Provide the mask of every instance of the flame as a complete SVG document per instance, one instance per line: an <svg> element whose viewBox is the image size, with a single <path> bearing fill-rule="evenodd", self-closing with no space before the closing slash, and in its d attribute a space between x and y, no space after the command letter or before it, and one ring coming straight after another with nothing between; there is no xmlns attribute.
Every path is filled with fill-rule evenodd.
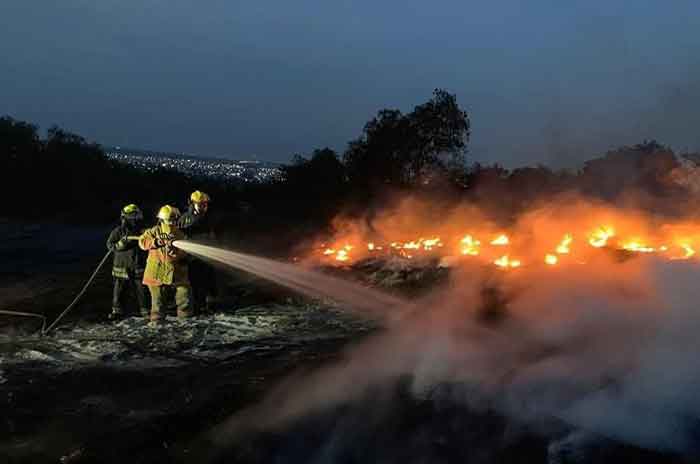
<svg viewBox="0 0 700 464"><path fill-rule="evenodd" d="M405 249L419 249L420 247L420 242L418 241L411 241L404 244L403 244L402 248Z"/></svg>
<svg viewBox="0 0 700 464"><path fill-rule="evenodd" d="M498 259L494 261L495 262L493 263L502 268L513 268L520 267L521 265L521 261L519 260L514 260L510 259L508 255L504 255Z"/></svg>
<svg viewBox="0 0 700 464"><path fill-rule="evenodd" d="M396 241L389 244L390 248L398 250L400 254L405 254L402 250L418 250L431 251L437 247L443 247L444 245L441 239L437 237L427 239L421 237L416 240L412 240L407 242L400 242ZM381 250L383 247L372 244L373 249Z"/></svg>
<svg viewBox="0 0 700 464"><path fill-rule="evenodd" d="M349 252L354 248L351 244L346 244L341 248L336 250L335 248L323 248L322 254L329 257L333 256L337 261L345 262L350 260ZM325 247L325 244L321 245Z"/></svg>
<svg viewBox="0 0 700 464"><path fill-rule="evenodd" d="M404 242L398 241L390 242L388 247L401 257L411 259L424 252L432 252L444 246L442 239L436 235L429 238L422 237ZM622 250L641 253L666 253L670 249L665 244L656 248L637 238L630 238L619 242L618 247ZM363 258L362 252L359 256L351 256L351 252L356 246L346 242L340 246L322 248L321 254L336 261L345 262ZM560 255L570 255L574 237L574 233L566 233L556 247L555 252L547 253L544 257L545 264L552 266L560 263ZM615 236L615 229L610 226L601 226L593 231L588 237L589 245L594 248L600 248L609 245L609 239ZM458 243L460 254L467 256L478 256L482 254L482 243L475 235L467 234L460 239ZM667 256L670 260L689 259L696 254L695 249L687 242L680 242L677 246L683 250L683 256ZM506 254L493 261L497 266L509 268L522 266L521 261L512 259ZM495 247L503 247L511 245L508 235L502 234L488 243ZM373 242L366 242L366 253L377 253L385 248ZM583 263L579 257L574 257L575 262Z"/></svg>
<svg viewBox="0 0 700 464"><path fill-rule="evenodd" d="M681 244L681 246L684 250L685 251L685 255L684 257L685 259L689 259L690 258L696 254L695 250L689 245L687 244Z"/></svg>
<svg viewBox="0 0 700 464"><path fill-rule="evenodd" d="M611 227L606 226L602 226L592 232L589 238L589 242L591 246L598 248L605 247L609 238L615 236L615 230Z"/></svg>
<svg viewBox="0 0 700 464"><path fill-rule="evenodd" d="M461 254L466 255L475 256L479 256L479 249L481 242L470 235L467 235L462 238L460 242Z"/></svg>
<svg viewBox="0 0 700 464"><path fill-rule="evenodd" d="M322 245L314 250L316 257L329 264L358 262L371 256L404 259L474 257L474 262L506 268L525 267L525 263L535 265L543 262L548 267L554 268L563 263L590 263L597 248L607 248L642 254L652 254L667 260L694 259L700 256L700 224L692 220L660 218L636 211L632 212L598 205L578 204L570 208L568 203L566 208L560 208L562 216L537 214L527 215L508 222L512 227L497 226L483 215L476 214L470 215L461 210L457 218L436 222L434 216L417 224L413 214L419 217L420 212L406 210L405 214L389 215L391 221L383 227L368 229L365 224L352 219L353 223L338 228L337 236L332 238L324 237ZM466 227L469 231L468 235L458 233ZM378 241L377 236L389 237L386 241ZM608 261L594 260L595 265Z"/></svg>
<svg viewBox="0 0 700 464"><path fill-rule="evenodd" d="M622 249L629 251L645 253L651 253L656 251L655 248L647 246L643 244L636 240L632 240L621 244Z"/></svg>
<svg viewBox="0 0 700 464"><path fill-rule="evenodd" d="M423 246L426 251L430 251L431 250L435 247L442 247L443 245L439 237L434 237L436 238L426 239L423 242Z"/></svg>
<svg viewBox="0 0 700 464"><path fill-rule="evenodd" d="M682 243L678 245L683 249L684 253L684 256L678 257L673 257L670 259L675 260L684 260L692 258L696 253L696 252L689 244L685 243Z"/></svg>
<svg viewBox="0 0 700 464"><path fill-rule="evenodd" d="M558 246L557 245L556 252L559 254L569 254L570 252L570 245L573 241L573 237L572 235L567 233L562 240Z"/></svg>
<svg viewBox="0 0 700 464"><path fill-rule="evenodd" d="M507 235L503 234L500 235L490 242L492 244L490 245L503 246L507 245L511 242L510 241Z"/></svg>

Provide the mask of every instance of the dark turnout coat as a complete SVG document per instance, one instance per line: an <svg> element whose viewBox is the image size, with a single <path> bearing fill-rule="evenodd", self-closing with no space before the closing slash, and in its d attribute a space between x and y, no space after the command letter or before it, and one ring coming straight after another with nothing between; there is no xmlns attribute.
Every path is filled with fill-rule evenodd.
<svg viewBox="0 0 700 464"><path fill-rule="evenodd" d="M123 224L112 230L107 240L106 247L114 253L112 275L117 278L128 279L141 279L144 272L146 260L146 253L139 248L137 241L129 241L124 244L119 243L122 238L128 236L135 236L140 235L145 228L138 226L134 228L130 228Z"/></svg>
<svg viewBox="0 0 700 464"><path fill-rule="evenodd" d="M194 304L199 307L205 304L204 301L209 297L214 297L217 293L216 275L212 266L203 260L194 258L190 261L189 274L190 280L193 287ZM203 215L196 213L192 204L187 211L178 219L178 226L185 234L188 239L204 241L216 239L211 215L208 211Z"/></svg>
<svg viewBox="0 0 700 464"><path fill-rule="evenodd" d="M214 235L210 213L208 212L203 215L196 213L193 206L190 206L186 212L182 214L178 221L178 226L186 235L188 239L198 240L215 238Z"/></svg>

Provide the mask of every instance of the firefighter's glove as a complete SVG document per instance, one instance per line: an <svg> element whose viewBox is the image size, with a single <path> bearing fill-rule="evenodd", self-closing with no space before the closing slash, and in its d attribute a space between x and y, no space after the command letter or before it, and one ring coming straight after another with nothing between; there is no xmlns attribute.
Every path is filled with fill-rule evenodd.
<svg viewBox="0 0 700 464"><path fill-rule="evenodd" d="M128 239L126 236L122 238L115 244L115 249L119 251L126 249L128 245Z"/></svg>
<svg viewBox="0 0 700 464"><path fill-rule="evenodd" d="M168 247L172 246L173 240L172 238L164 237L160 237L155 239L155 247L158 248Z"/></svg>

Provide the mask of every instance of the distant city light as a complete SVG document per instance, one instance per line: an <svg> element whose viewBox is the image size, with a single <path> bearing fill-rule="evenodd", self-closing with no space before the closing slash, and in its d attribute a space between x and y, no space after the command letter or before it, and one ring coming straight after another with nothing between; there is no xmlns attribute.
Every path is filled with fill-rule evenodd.
<svg viewBox="0 0 700 464"><path fill-rule="evenodd" d="M109 159L148 171L155 171L162 168L171 169L189 176L198 177L207 177L226 180L235 180L243 182L265 182L280 178L282 174L280 167L276 164L257 161L240 161L196 158L188 155L176 155L165 153L144 152L136 151L122 151L120 147L114 147L114 151L109 151L105 154Z"/></svg>

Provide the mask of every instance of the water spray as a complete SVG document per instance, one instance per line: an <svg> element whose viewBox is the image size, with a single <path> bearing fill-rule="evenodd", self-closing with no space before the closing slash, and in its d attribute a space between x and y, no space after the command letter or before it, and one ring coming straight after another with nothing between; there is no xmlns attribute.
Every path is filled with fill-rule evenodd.
<svg viewBox="0 0 700 464"><path fill-rule="evenodd" d="M231 267L237 268L314 298L328 298L352 308L378 315L386 319L397 318L409 305L405 300L337 278L325 275L319 272L283 262L201 244L186 240L172 241L172 245L188 253L213 260ZM74 299L54 321L46 328L46 317L36 314L4 311L0 313L9 315L42 318L43 322L40 335L48 335L68 313L76 306L108 259L112 252L108 251ZM126 240L133 241L138 240L140 236L128 236Z"/></svg>
<svg viewBox="0 0 700 464"><path fill-rule="evenodd" d="M387 318L397 317L409 305L406 300L350 282L295 265L275 260L228 250L184 240L173 241L174 246L188 253L209 259L239 269L284 286L310 297L331 299L352 308L357 309Z"/></svg>

